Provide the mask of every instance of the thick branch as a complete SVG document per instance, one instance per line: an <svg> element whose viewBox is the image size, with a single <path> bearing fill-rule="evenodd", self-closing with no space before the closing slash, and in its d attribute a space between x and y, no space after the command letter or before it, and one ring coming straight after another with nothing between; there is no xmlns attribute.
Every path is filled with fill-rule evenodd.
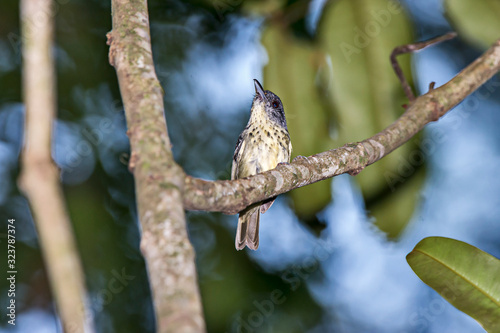
<svg viewBox="0 0 500 333"><path fill-rule="evenodd" d="M51 287L65 332L92 332L92 318L86 305L84 277L68 215L65 210L62 190L59 183L59 172L51 157L51 133L56 109L54 65L52 52L53 34L53 13L51 0L22 0L21 5L21 12L23 39L23 88L26 110L25 145L22 157L22 171L19 181L19 185L29 199L31 206Z"/></svg>
<svg viewBox="0 0 500 333"><path fill-rule="evenodd" d="M147 263L155 308L158 332L202 332L205 328L194 261L194 251L188 239L182 201L185 172L175 163L172 154L164 114L162 89L156 76L152 56L147 5L146 0L112 0L113 31L107 35L110 46L109 61L115 67L124 104L132 152L129 165L134 174L139 218L142 228L141 249Z"/></svg>
<svg viewBox="0 0 500 333"><path fill-rule="evenodd" d="M361 142L347 144L340 148L327 151L305 158L296 160L288 165L280 165L275 169L245 179L230 181L207 181L187 176L185 180L184 191L184 208L191 210L219 211L229 214L234 214L251 204L297 188L345 173L357 174L364 168L385 156L406 142L422 129L427 123L437 120L477 89L500 70L500 39L480 57L462 71L450 81L442 86L432 90L414 100L401 117L381 132Z"/></svg>

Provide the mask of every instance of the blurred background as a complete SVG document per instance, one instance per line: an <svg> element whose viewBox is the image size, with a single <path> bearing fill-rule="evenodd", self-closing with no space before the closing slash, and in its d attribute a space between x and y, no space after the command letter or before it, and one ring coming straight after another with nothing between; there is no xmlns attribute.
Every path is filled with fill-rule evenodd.
<svg viewBox="0 0 500 333"><path fill-rule="evenodd" d="M462 240L500 258L500 180L496 173L500 166L500 112L500 79L496 76L442 119L427 126L422 133L390 155L354 177L345 175L281 195L271 209L261 217L260 250L236 252L234 244L237 217L205 212L186 212L190 238L196 250L198 275L208 332L485 332L475 321L450 305L413 273L404 257L426 236L443 236ZM224 0L158 1L149 1L152 42L157 75L165 91L166 116L176 161L191 175L212 180L230 178L231 161L237 137L246 124L254 91L252 79L256 78L283 100L294 151L293 155L305 156L369 137L396 120L408 102L390 66L389 55L395 46L431 38L455 30L460 37L413 54L400 56L400 62L417 93L425 93L431 80L438 86L449 80L498 38L500 5L494 0L480 2L447 0L402 1L374 0L287 0L259 1ZM129 149L124 114L114 69L108 63L105 33L111 30L111 2L94 0L55 0L58 118L54 125L53 157L61 169L66 203L75 230L98 332L153 332L155 328L152 304L144 261L139 249L140 236L135 204L133 179L127 168ZM16 327L9 326L4 315L0 321L1 332L60 332L29 204L18 189L19 155L22 147L24 111L21 84L21 43L18 0L2 0L0 10L0 260L3 272L7 259L7 219L16 219L17 309ZM0 278L0 309L8 305L6 278Z"/></svg>

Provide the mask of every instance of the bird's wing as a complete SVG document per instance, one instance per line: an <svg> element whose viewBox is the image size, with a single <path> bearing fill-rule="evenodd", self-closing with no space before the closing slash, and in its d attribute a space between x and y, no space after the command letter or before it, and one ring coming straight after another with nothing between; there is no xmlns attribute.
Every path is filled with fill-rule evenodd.
<svg viewBox="0 0 500 333"><path fill-rule="evenodd" d="M289 137L288 148L288 161L287 161L288 163L291 157L292 151L292 145L291 140Z"/></svg>
<svg viewBox="0 0 500 333"><path fill-rule="evenodd" d="M238 166L241 154L244 150L245 143L243 139L245 132L246 131L243 131L238 138L236 145L236 147L234 152L232 165L231 176L231 180L237 179L238 171Z"/></svg>

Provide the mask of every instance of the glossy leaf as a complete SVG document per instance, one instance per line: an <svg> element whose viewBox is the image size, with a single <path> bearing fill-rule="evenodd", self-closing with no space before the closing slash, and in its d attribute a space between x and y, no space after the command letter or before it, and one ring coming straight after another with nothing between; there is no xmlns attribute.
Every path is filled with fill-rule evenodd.
<svg viewBox="0 0 500 333"><path fill-rule="evenodd" d="M500 1L496 0L483 0L479 1L465 0L445 0L445 6L446 14L454 28L459 33L459 37L467 40L473 44L484 49L488 47L500 37Z"/></svg>
<svg viewBox="0 0 500 333"><path fill-rule="evenodd" d="M421 240L406 258L410 266L420 279L431 287L455 307L469 315L479 322L488 332L500 332L500 260L477 248L461 241L442 237L431 237Z"/></svg>
<svg viewBox="0 0 500 333"><path fill-rule="evenodd" d="M328 3L319 26L319 41L331 61L327 71L322 72L323 86L334 117L337 121L338 145L349 142L362 140L380 131L397 119L404 111L402 105L408 103L407 99L390 63L389 57L394 47L413 42L409 19L398 2L385 0L341 0ZM402 162L406 161L413 148L408 144L399 148L386 157L362 171L356 178L366 199L373 198L388 192L391 184L386 181L386 173L398 173ZM405 210L400 209L398 214L391 216L391 211L386 211L383 216L393 221L408 221L414 209L416 192L407 192L410 200L406 200ZM409 56L400 56L398 59L406 76L411 80ZM382 215L376 216L380 210L373 210L377 222L381 226L389 226L387 220L382 221ZM414 187L415 191L419 189L422 183ZM387 232L393 234L392 230L382 229Z"/></svg>
<svg viewBox="0 0 500 333"><path fill-rule="evenodd" d="M262 42L267 51L269 61L264 70L264 87L276 93L283 101L293 148L292 157L299 155L306 156L324 151L335 147L334 143L329 134L331 123L329 113L324 107L315 83L318 65L324 57L310 44L295 37L285 28L271 24L266 26L263 33ZM328 204L331 198L330 180L327 180L292 191L290 194L294 202L294 207L297 215L303 218L308 218L314 215Z"/></svg>

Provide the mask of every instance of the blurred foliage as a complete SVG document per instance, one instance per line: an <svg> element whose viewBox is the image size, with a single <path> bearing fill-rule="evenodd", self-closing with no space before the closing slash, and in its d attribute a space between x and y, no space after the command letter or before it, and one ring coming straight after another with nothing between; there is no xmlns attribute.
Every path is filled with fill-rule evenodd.
<svg viewBox="0 0 500 333"><path fill-rule="evenodd" d="M400 4L392 0L363 1L353 1L341 0L328 5L325 9L319 25L319 38L322 47L331 58L331 68L322 75L322 85L327 91L326 95L337 120L337 145L365 139L382 130L399 117L404 111L402 105L408 102L400 83L393 71L389 58L394 47L413 42L413 35L409 19ZM356 177L367 203L367 210L374 216L376 225L391 237L397 236L409 220L416 205L416 194L421 187L424 178L413 180L411 184L405 180L399 190L388 191L391 187L386 175L393 173L400 175L399 168L402 160L407 160L409 155L415 148L410 144L405 144L378 162L366 168ZM404 72L411 83L409 56L397 58ZM396 196L399 202L398 211L392 208ZM374 207L368 204L373 202L375 197L378 205Z"/></svg>
<svg viewBox="0 0 500 333"><path fill-rule="evenodd" d="M263 34L262 42L265 47L269 57L269 62L264 71L264 80L266 89L271 89L284 101L288 126L293 146L292 158L298 155L307 156L330 149L334 146L334 140L330 137L331 118L325 107L315 83L319 64L324 61L323 55L308 42L295 37L292 32L277 24L268 24ZM289 193L293 200L295 212L301 218L309 218L325 207L331 201L331 180L327 180L295 190Z"/></svg>
<svg viewBox="0 0 500 333"><path fill-rule="evenodd" d="M465 0L444 0L445 10L447 16L450 22L458 33L459 37L482 49L486 49L499 38L500 34L500 1L496 0L485 0L479 1Z"/></svg>
<svg viewBox="0 0 500 333"><path fill-rule="evenodd" d="M454 306L478 321L487 332L500 332L500 288L497 280L500 275L500 260L473 246L457 240L441 237L430 237L422 239L407 256L407 261L419 278L435 290L444 298ZM500 37L500 22L498 18L500 14L500 2L496 0L475 1L469 0L443 0L446 16L460 38L476 48L486 49Z"/></svg>
<svg viewBox="0 0 500 333"><path fill-rule="evenodd" d="M399 117L407 100L389 61L390 52L396 47L413 41L413 34L408 17L399 3L389 0L363 1L339 0L327 4L322 14L315 37L307 38L302 28L293 23L297 21L303 22L303 17L297 16L297 9L305 3L298 1L283 9L281 13L273 15L265 27L262 40L269 57L269 62L264 70L265 86L279 95L284 100L288 124L294 150L292 154L306 156L341 146L346 143L365 139L382 130ZM409 154L417 148L410 142L375 164L368 167L356 178L366 199L368 210L374 218L378 227L390 237L396 237L404 229L416 206L416 198L424 179L422 171L416 178L417 167L412 166L413 172L401 176L401 163L408 163ZM296 214L304 220L310 220L331 201L330 181L328 180L290 192ZM405 74L411 83L409 56L402 56L398 58ZM398 187L393 186L394 174L398 179Z"/></svg>
<svg viewBox="0 0 500 333"><path fill-rule="evenodd" d="M389 55L393 47L413 41L408 17L392 0L340 0L328 2L316 31L306 28L305 21L311 1L307 0L281 0L269 1L149 0L153 50L157 73L165 92L165 108L176 159L189 174L214 179L228 179L232 152L240 128L248 119L248 106L229 101L228 106L237 109L232 116L209 109L207 101L187 82L200 81L197 72L186 73L186 65L192 56L207 57L197 46L201 44L210 46L209 53L226 52L227 40L237 38L230 30L233 20L243 20L247 16L263 20L262 41L270 61L264 69L265 88L276 92L284 102L294 150L293 155L309 155L369 137L391 123L404 111L401 105L407 102L390 66ZM90 296L98 328L104 332L154 332L152 303L144 264L139 247L140 232L137 220L132 177L126 167L127 149L120 146L118 151L107 151L102 140L89 146L97 161L91 177L82 184L64 187L69 214L73 222L86 273ZM233 251L233 218L217 214L187 212L190 235L197 252L197 264L208 332L234 331L256 318L256 310L264 319L263 327L276 332L303 332L309 330L325 319L325 310L315 300L303 279L295 275L296 286L284 277L285 272L266 272L245 253ZM111 6L109 1L92 0L56 1L56 44L59 118L77 124L76 129L94 129L89 115L112 119L115 114L123 115L115 72L107 60L106 33L111 30ZM414 208L424 174L423 161L414 164L411 153L417 148L409 143L355 177L361 185L368 210L375 217L377 225L391 237L396 237L405 226ZM20 313L37 308L54 314L50 292L28 206L15 187L17 164L9 175L8 199L2 202L1 221L15 216L23 231L18 243L19 288L24 292L18 296ZM21 63L18 0L3 1L0 16L0 107L13 103L21 104ZM329 180L290 193L296 213L304 220L310 219L331 201ZM468 15L450 13L457 3L448 0L449 15L468 37L483 40L483 25L495 26L498 22L489 22L488 1L475 4L478 14L470 17L475 24L461 22L469 19ZM123 269L130 278L120 293L110 293L109 285ZM271 293L277 289L286 301L274 304L272 314L267 315ZM409 56L400 56L400 61L406 76L410 77ZM319 268L310 275L312 279L320 278L323 272ZM116 126L115 136L123 135L125 128ZM1 295L6 295L6 280L0 286ZM1 224L0 236L6 232ZM13 123L4 122L2 129Z"/></svg>
<svg viewBox="0 0 500 333"><path fill-rule="evenodd" d="M423 159L416 165L411 165L409 160L404 162L408 168L407 173L402 173L408 176L398 176L399 180L403 181L402 185L389 186L385 189L385 193L378 193L378 195L372 197L370 201L366 201L366 205L369 209L369 213L376 218L375 223L379 229L386 232L388 237L394 238L404 231L412 214L419 203L421 194L422 187L426 178L426 170L422 165ZM394 175L392 170L385 173L387 180Z"/></svg>
<svg viewBox="0 0 500 333"><path fill-rule="evenodd" d="M441 237L428 237L419 242L415 247L412 252L407 255L407 260L412 269L422 280L458 309L466 313L475 319L489 332L500 332L500 285L497 280L500 275L500 260L473 246L457 240Z"/></svg>
<svg viewBox="0 0 500 333"><path fill-rule="evenodd" d="M73 131L71 138L76 139L70 169L60 165L63 177L65 173L79 172L85 158L96 155L100 157L99 163L113 168L94 167L93 163L89 166L93 171L92 176L83 183L75 186L63 186L68 212L71 218L86 275L86 280L95 321L100 331L129 331L152 332L154 328L152 302L143 259L139 249L140 234L136 219L132 176L124 163L118 161L119 156L127 153L126 145L117 145L108 149L110 144L115 144L117 140L104 140L104 135L115 138L124 135L125 129L115 121L123 112L115 71L109 64L107 57L106 33L111 30L110 1L54 1L56 30L54 47L57 67L58 120L55 125L55 129L64 127ZM41 310L54 315L54 309L46 274L29 207L15 186L18 172L16 164L6 187L9 197L3 198L0 209L2 221L15 217L18 231L16 246L16 264L18 268L16 302L20 318L29 318L28 311ZM13 127L17 122L18 111L22 119L21 60L21 38L19 28L19 1L2 1L0 13L0 109L3 113L1 142L4 148L7 144L20 149L22 142L13 140L11 132L17 132L22 139L22 125ZM111 124L106 133L96 125L106 120ZM60 132L54 135L62 141L70 139ZM56 160L59 143L54 143L53 155ZM1 303L5 301L6 292L2 292ZM2 279L0 290L5 291ZM4 244L0 238L3 252Z"/></svg>
<svg viewBox="0 0 500 333"><path fill-rule="evenodd" d="M294 1L278 0L261 0L239 1L237 0L232 3L241 3L243 12L252 15L256 15L269 16L270 13L274 13L288 7L290 2Z"/></svg>
<svg viewBox="0 0 500 333"><path fill-rule="evenodd" d="M271 332L303 332L314 326L321 318L323 312L306 287L302 277L298 276L300 269L309 272L309 279L318 279L321 275L317 262L311 262L312 269L299 265L292 267L285 278L285 272L267 273L243 251L221 251L220 249L234 249L234 233L228 231L226 219L221 213L187 212L187 218L190 224L190 237L197 246L197 264L203 305L208 332L238 332L241 326L241 332L267 330ZM275 302L277 293L279 301Z"/></svg>
<svg viewBox="0 0 500 333"><path fill-rule="evenodd" d="M230 168L231 155L237 135L217 126L218 117L206 111L206 104L196 91L184 91L184 108L179 108L176 87L184 88L175 73L185 75L183 66L195 45L205 42L216 49L224 46L229 14L262 15L267 18L261 40L269 56L269 64L264 68L265 87L277 93L284 100L295 156L313 154L374 134L355 128L344 131L341 110L347 110L331 102L332 95L337 93L333 85L341 77L334 73L334 82L324 75L339 66L346 66L345 61L336 64L335 56L320 37L328 29L323 18L317 35L305 28L305 20L310 1L180 1L149 1L153 47L158 76L166 92L165 106L176 159L190 174L199 175L210 169L222 170L212 178L227 179L224 170ZM97 325L104 331L152 331L152 304L143 260L139 250L139 229L136 222L132 176L126 171L126 159L117 163L127 152L120 155L103 149L105 145L98 142L91 145L98 162L91 177L83 184L64 187L68 210L75 229ZM203 247L207 233L206 227L197 237L197 226L209 225L215 244L232 249L233 236L221 222L229 219L219 214L187 214L191 235L197 248L201 290L208 328L211 332L233 331L244 321L250 321L259 304L265 304L273 290L281 291L286 302L276 305L272 315L265 317L266 326L275 331L303 332L320 322L323 312L303 283L296 289L278 273L265 272L243 253ZM122 113L115 71L108 63L105 36L111 29L110 2L77 0L56 4L56 45L59 118L80 125L73 128L93 130L89 114L112 119L113 112ZM3 4L5 11L0 11L0 27L7 38L3 40L11 68L2 70L0 84L2 89L1 102L20 102L20 42L18 2L11 0ZM307 221L331 201L330 180L294 191L290 194L297 214ZM30 278L19 282L37 286L34 303L50 311L50 295L39 252L19 246L20 252L31 254L29 260L19 257L19 264ZM132 278L119 294L110 294L109 285L122 269ZM241 119L228 119L228 126L236 132L238 123L247 121L246 109L241 112ZM386 50L403 42L401 38L389 37ZM345 22L347 30L367 23L362 21ZM216 149L221 150L220 154L205 154ZM30 303L26 300L19 302L29 309ZM333 2L328 8L345 4ZM355 138L342 133L358 133ZM227 148L220 149L221 142L227 144ZM339 37L349 41L352 36ZM360 60L366 56L354 55ZM191 156L204 156L196 160ZM332 15L329 9L324 15ZM6 216L14 216L12 210Z"/></svg>

